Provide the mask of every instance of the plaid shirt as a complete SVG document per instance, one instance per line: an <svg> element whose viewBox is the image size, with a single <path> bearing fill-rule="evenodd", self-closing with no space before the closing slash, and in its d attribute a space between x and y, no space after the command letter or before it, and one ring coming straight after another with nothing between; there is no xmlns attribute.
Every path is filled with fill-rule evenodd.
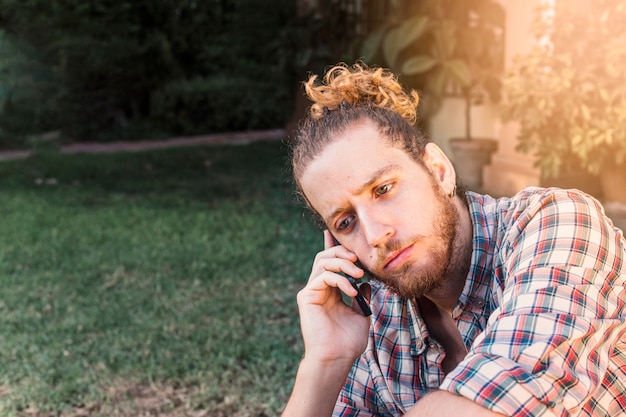
<svg viewBox="0 0 626 417"><path fill-rule="evenodd" d="M443 389L463 396L494 411L510 416L609 416L626 415L626 243L620 230L613 227L596 201L583 193L572 190L529 188L510 198L497 199L473 193L466 194L473 225L473 251L470 270L463 292L453 312L453 318L469 352L463 361L447 376L440 367L445 354L437 340L431 338L415 304L392 293L372 282L372 322L367 349L353 366L335 407L335 416L401 416L429 391Z"/></svg>

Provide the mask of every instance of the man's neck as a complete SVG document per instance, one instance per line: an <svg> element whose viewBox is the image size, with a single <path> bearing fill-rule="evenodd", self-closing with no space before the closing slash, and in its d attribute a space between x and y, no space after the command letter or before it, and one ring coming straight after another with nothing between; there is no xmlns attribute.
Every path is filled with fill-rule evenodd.
<svg viewBox="0 0 626 417"><path fill-rule="evenodd" d="M467 354L467 350L460 333L455 322L450 315L451 312L444 311L432 302L427 297L421 297L418 301L420 312L426 326L431 337L437 340L444 348L446 355L442 363L442 368L446 374L454 369L458 364Z"/></svg>

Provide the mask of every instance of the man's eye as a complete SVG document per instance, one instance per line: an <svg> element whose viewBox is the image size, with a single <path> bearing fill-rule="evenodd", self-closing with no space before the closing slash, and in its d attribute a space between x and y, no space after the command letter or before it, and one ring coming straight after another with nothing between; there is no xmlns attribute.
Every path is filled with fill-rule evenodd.
<svg viewBox="0 0 626 417"><path fill-rule="evenodd" d="M387 194L390 190L392 186L391 184L385 184L375 189L375 192L376 196L381 196Z"/></svg>
<svg viewBox="0 0 626 417"><path fill-rule="evenodd" d="M353 221L353 217L351 216L350 216L343 219L338 223L337 228L339 230L345 230L348 228L349 228Z"/></svg>

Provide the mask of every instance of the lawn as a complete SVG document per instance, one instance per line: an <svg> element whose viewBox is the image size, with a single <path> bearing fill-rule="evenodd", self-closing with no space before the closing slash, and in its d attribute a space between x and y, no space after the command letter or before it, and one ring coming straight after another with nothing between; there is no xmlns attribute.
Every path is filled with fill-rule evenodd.
<svg viewBox="0 0 626 417"><path fill-rule="evenodd" d="M285 160L287 153L283 144L266 142L242 146L198 147L110 155L76 155L40 154L25 160L0 163L0 329L0 414L26 416L130 416L151 415L174 416L277 416L288 397L302 349L295 296L304 283L321 239L294 198Z"/></svg>

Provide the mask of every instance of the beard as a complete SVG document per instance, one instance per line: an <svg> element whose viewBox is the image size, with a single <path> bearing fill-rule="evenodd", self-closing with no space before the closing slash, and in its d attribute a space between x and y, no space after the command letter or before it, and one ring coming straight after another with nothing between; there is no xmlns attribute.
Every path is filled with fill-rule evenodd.
<svg viewBox="0 0 626 417"><path fill-rule="evenodd" d="M415 237L404 240L392 239L384 247L379 250L377 261L371 271L376 280L380 281L391 291L406 299L416 299L440 289L448 281L452 279L465 279L457 275L466 272L469 265L469 255L458 238L460 234L460 224L459 215L451 199L442 193L438 187L434 187L435 194L439 207L435 216L436 222L434 233L435 240L428 246L424 253L424 257L428 263L417 267L416 262L410 262L391 272L384 270L386 257L390 252L399 250L419 241L426 241L424 237Z"/></svg>

